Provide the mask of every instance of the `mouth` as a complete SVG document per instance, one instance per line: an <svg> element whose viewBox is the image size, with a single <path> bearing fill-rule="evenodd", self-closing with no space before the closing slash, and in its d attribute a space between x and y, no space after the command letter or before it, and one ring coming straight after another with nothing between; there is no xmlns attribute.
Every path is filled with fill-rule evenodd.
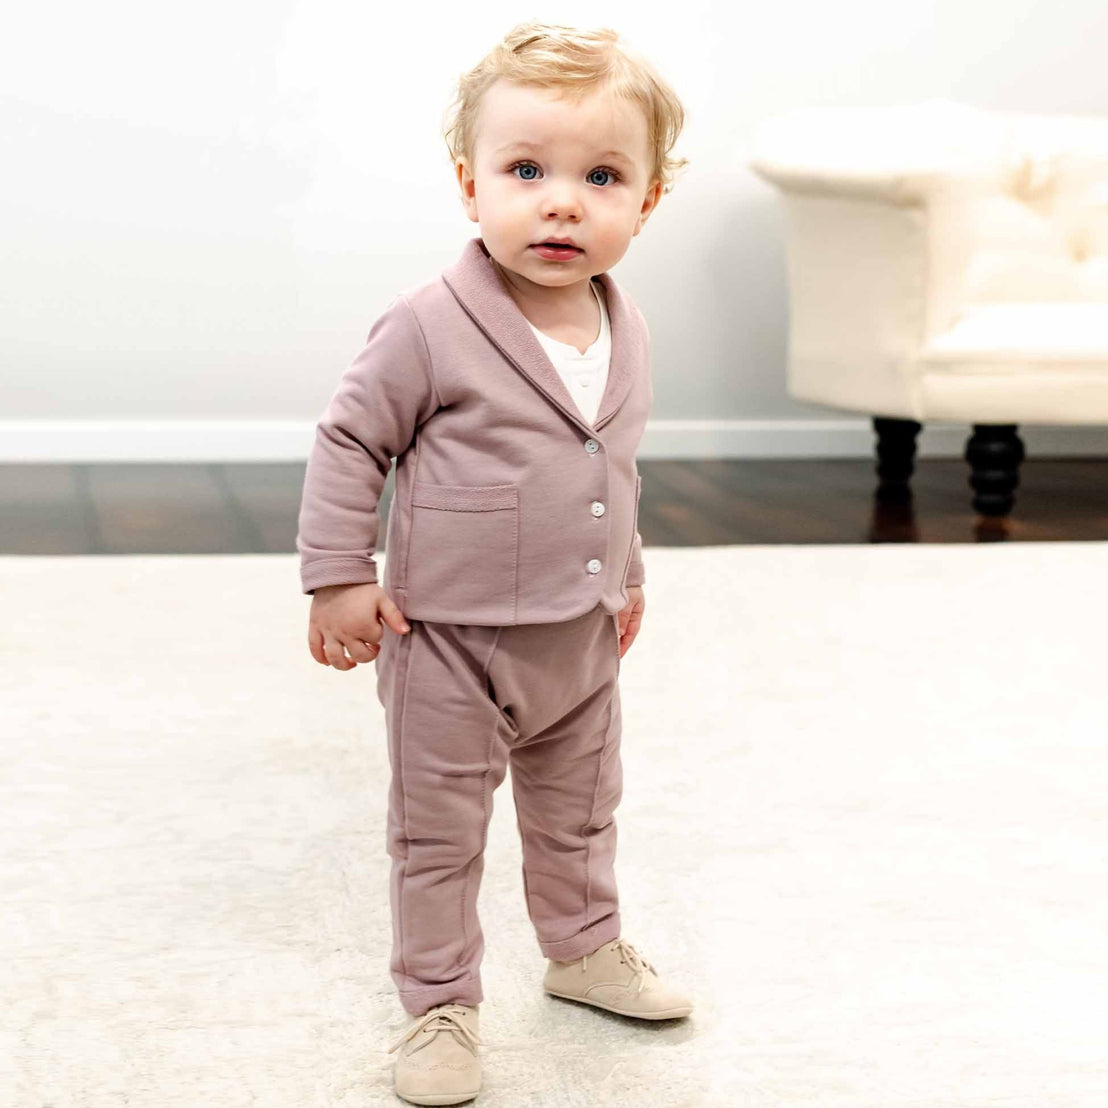
<svg viewBox="0 0 1108 1108"><path fill-rule="evenodd" d="M580 248L569 244L552 242L541 242L543 243L532 244L529 248L544 251L557 251L567 253L583 253L584 251Z"/></svg>

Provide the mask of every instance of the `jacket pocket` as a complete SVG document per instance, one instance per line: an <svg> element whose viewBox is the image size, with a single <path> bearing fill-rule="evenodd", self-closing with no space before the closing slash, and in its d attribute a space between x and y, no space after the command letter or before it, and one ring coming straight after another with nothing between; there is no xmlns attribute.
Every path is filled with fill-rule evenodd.
<svg viewBox="0 0 1108 1108"><path fill-rule="evenodd" d="M407 566L407 604L414 610L434 613L423 618L464 623L480 619L491 622L512 623L516 616L519 512L517 485L468 486L440 485L417 481L413 483L411 522Z"/></svg>

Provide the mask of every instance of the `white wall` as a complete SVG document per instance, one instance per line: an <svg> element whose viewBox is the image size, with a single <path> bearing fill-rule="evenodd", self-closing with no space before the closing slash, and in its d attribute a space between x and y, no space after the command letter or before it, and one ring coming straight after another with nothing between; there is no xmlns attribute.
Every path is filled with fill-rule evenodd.
<svg viewBox="0 0 1108 1108"><path fill-rule="evenodd" d="M314 422L377 314L398 289L436 275L480 229L464 216L439 127L455 78L516 22L531 15L560 22L612 26L656 61L686 103L689 122L676 150L692 162L613 273L646 312L655 340L655 409L644 453L774 453L784 441L813 443L815 453L835 452L836 431L868 453L867 420L790 400L784 386L787 298L781 224L774 191L745 167L747 137L761 117L801 105L909 102L939 96L987 107L1080 112L1106 111L1108 11L1102 0L938 0L909 4L862 0L830 4L789 0L771 5L570 3L533 11L510 3L379 5L330 0L163 5L117 0L105 4L27 3L9 18L0 51L3 245L0 289L0 458L304 457Z"/></svg>

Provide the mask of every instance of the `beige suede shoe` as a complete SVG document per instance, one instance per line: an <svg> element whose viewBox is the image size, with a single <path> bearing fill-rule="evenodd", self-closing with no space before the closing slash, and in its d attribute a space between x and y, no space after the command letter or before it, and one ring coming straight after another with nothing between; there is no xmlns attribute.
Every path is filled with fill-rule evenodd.
<svg viewBox="0 0 1108 1108"><path fill-rule="evenodd" d="M476 1047L482 1042L478 1035L478 1007L454 1003L446 1003L432 1008L417 1018L400 1039L387 1049L390 1053L410 1043L398 1056L394 1068L395 1089L398 1095L409 1102L422 1105L453 1105L477 1096L481 1086L481 1069Z"/></svg>
<svg viewBox="0 0 1108 1108"><path fill-rule="evenodd" d="M673 987L662 982L652 966L627 942L620 937L575 961L563 962L548 959L548 968L543 980L544 991L551 995L584 1002L627 1016L649 1019L661 1019L683 1017L691 1013L693 1005L689 999Z"/></svg>

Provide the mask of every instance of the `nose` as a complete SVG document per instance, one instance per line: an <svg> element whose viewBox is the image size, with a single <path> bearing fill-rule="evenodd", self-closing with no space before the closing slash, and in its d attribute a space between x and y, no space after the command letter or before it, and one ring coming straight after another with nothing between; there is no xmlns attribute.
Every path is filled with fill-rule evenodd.
<svg viewBox="0 0 1108 1108"><path fill-rule="evenodd" d="M579 219L581 211L581 203L578 191L572 184L557 185L551 184L544 202L544 209L549 218L568 218Z"/></svg>
<svg viewBox="0 0 1108 1108"><path fill-rule="evenodd" d="M556 206L548 206L547 211L547 218L555 221L560 220L572 222L576 222L580 220L579 210L579 206L575 205L572 206L564 204Z"/></svg>

